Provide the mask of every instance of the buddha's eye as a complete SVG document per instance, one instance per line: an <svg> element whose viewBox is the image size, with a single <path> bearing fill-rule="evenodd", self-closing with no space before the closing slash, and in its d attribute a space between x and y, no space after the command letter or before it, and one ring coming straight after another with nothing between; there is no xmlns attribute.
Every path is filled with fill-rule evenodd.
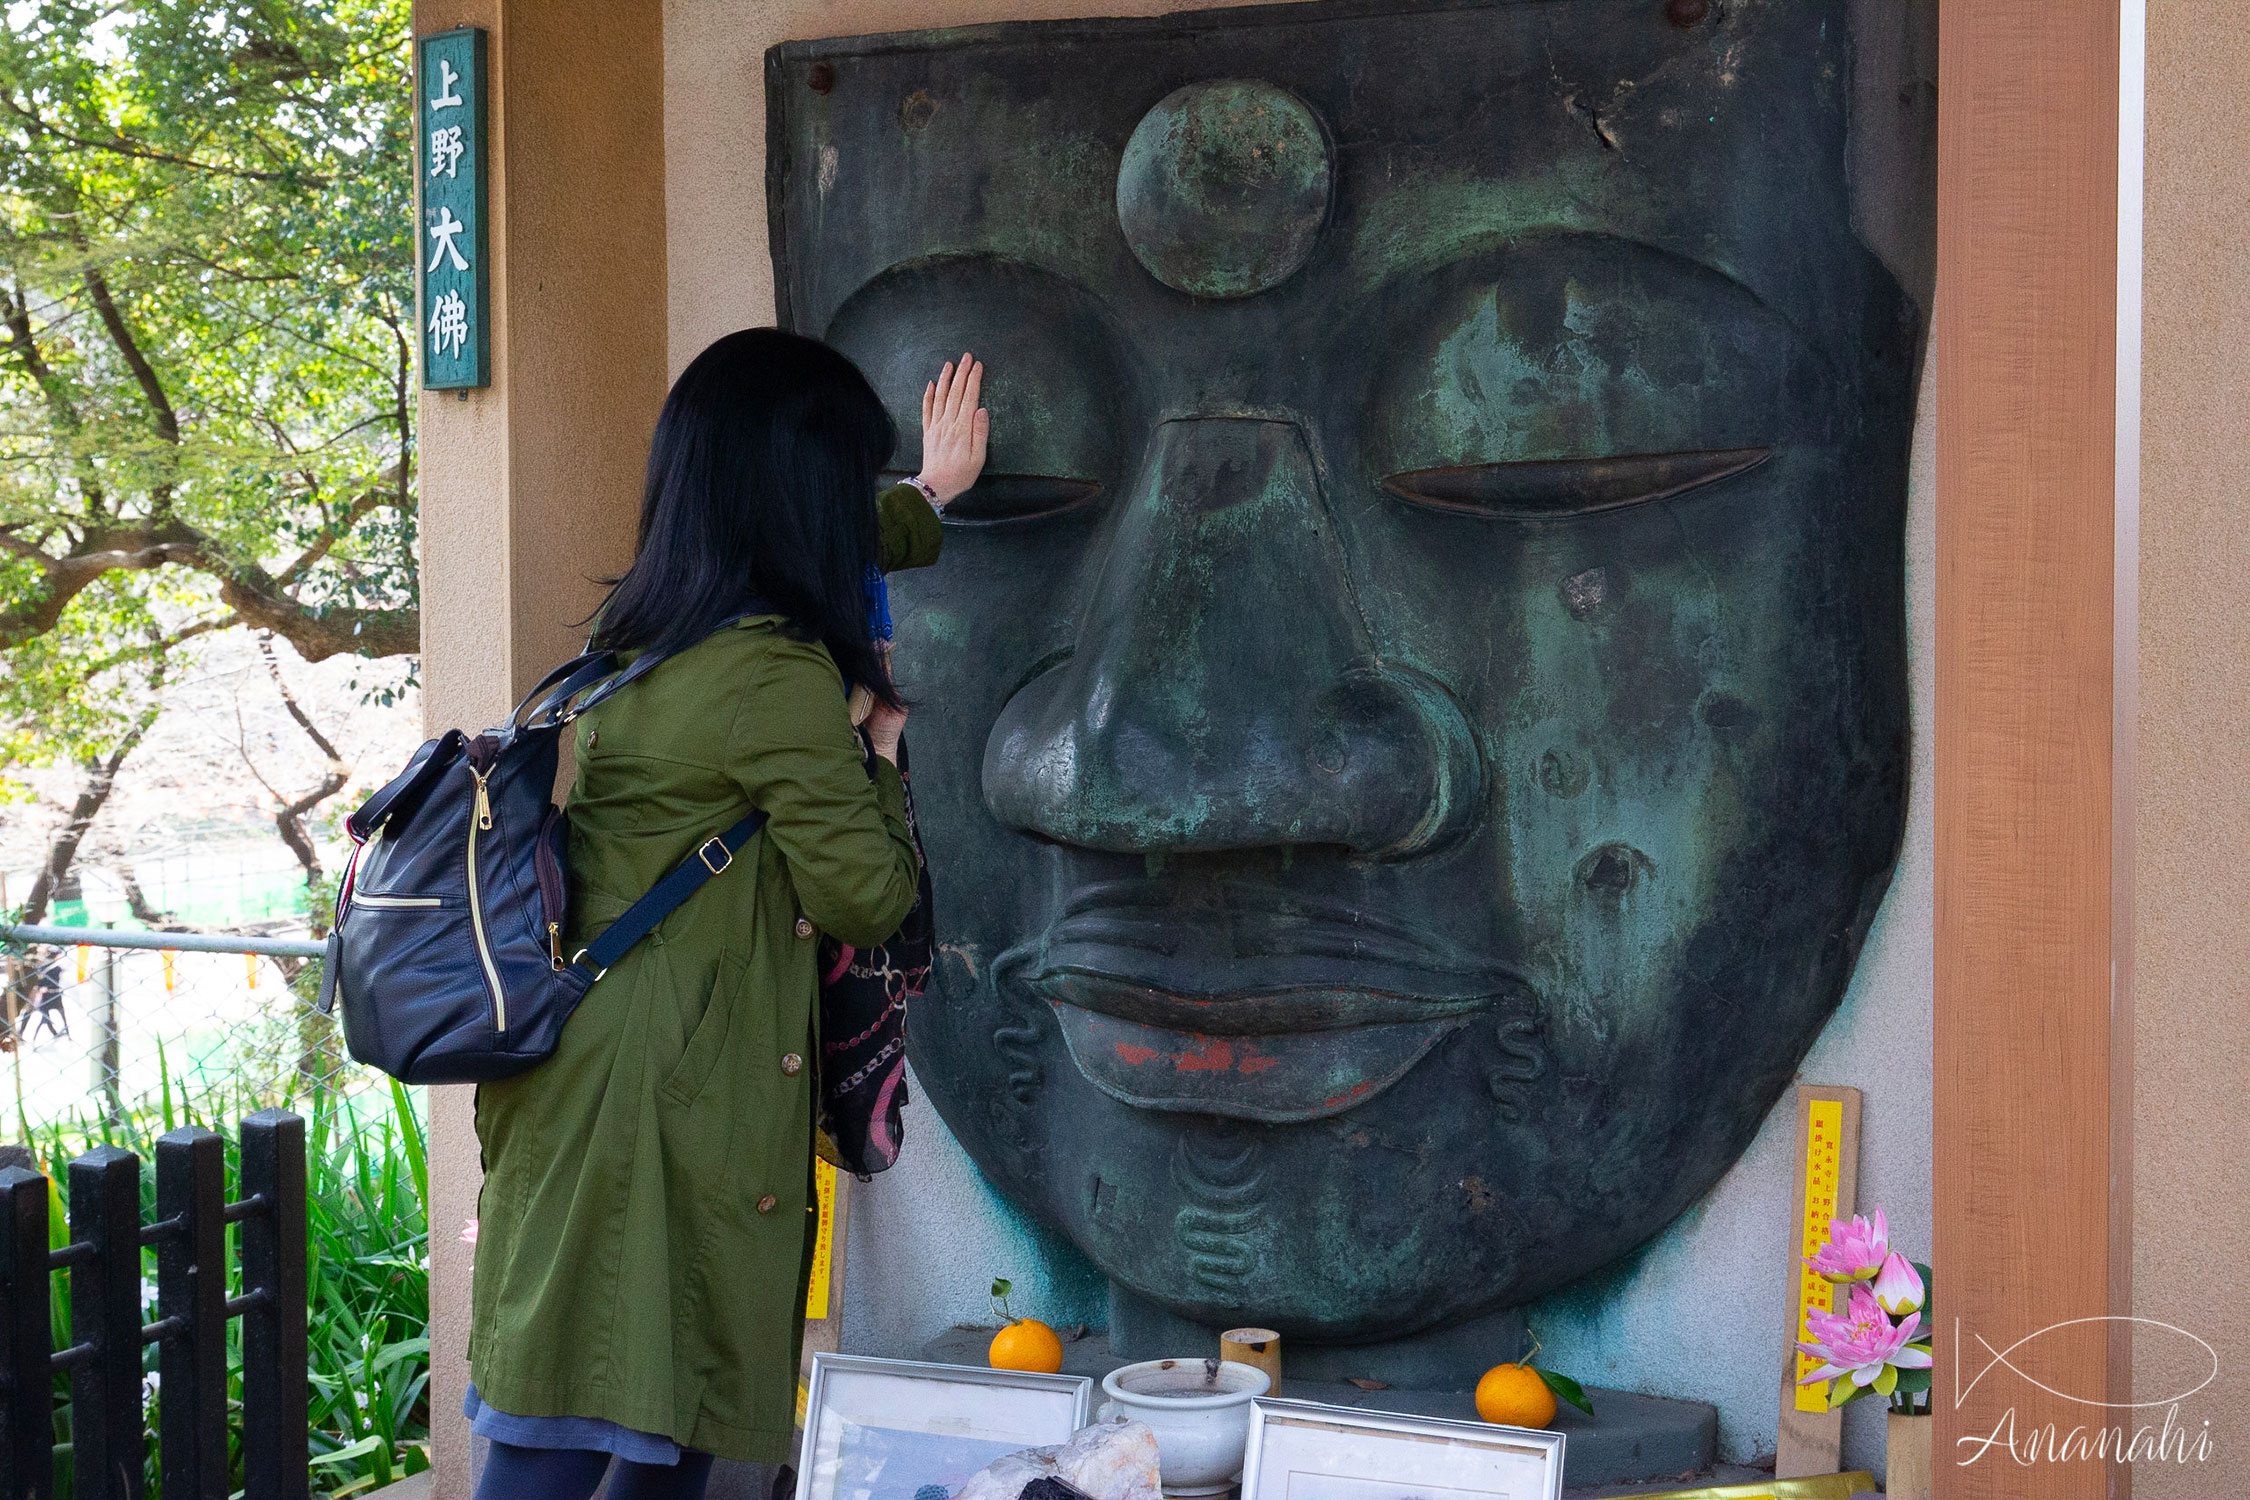
<svg viewBox="0 0 2250 1500"><path fill-rule="evenodd" d="M1383 484L1389 492L1410 503L1445 512L1495 518L1536 519L1584 515L1678 496L1753 468L1772 456L1768 447L1628 455L1571 460L1531 460L1421 469L1393 474Z"/></svg>
<svg viewBox="0 0 2250 1500"><path fill-rule="evenodd" d="M980 527L1046 518L1080 509L1097 499L1102 487L1097 481L1045 475L987 474L947 506L943 516L946 525ZM886 476L887 483L904 476Z"/></svg>

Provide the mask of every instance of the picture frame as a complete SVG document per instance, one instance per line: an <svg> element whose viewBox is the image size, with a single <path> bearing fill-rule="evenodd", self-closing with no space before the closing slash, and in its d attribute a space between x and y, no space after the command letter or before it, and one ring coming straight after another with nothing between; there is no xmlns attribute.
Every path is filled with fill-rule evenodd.
<svg viewBox="0 0 2250 1500"><path fill-rule="evenodd" d="M817 1352L812 1358L798 1459L797 1500L943 1500L994 1459L1023 1449L1062 1443L1091 1421L1094 1382L1090 1378Z"/></svg>
<svg viewBox="0 0 2250 1500"><path fill-rule="evenodd" d="M1555 1432L1276 1398L1260 1398L1252 1403L1240 1500L1561 1500L1565 1435Z"/></svg>

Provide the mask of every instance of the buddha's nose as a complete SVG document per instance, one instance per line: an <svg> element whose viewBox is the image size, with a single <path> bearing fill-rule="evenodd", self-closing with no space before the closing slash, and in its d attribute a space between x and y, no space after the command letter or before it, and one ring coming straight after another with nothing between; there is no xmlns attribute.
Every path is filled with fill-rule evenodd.
<svg viewBox="0 0 2250 1500"><path fill-rule="evenodd" d="M1474 818L1482 776L1474 737L1462 712L1438 682L1376 656L1303 433L1289 421L1206 417L1170 421L1158 428L1153 456L1114 527L1070 657L1021 688L1002 709L987 744L982 780L988 806L1006 824L1074 845L1113 851L1208 851L1288 845L1340 845L1364 857L1399 858L1440 844Z"/></svg>

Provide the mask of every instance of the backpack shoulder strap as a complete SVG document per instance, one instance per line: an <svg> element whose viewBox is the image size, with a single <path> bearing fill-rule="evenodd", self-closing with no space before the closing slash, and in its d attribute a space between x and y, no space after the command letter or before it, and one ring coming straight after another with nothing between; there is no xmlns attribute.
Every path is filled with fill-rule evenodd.
<svg viewBox="0 0 2250 1500"><path fill-rule="evenodd" d="M527 693L511 716L510 723L519 728L551 725L553 713L575 695L617 669L614 653L604 650L590 650L557 666Z"/></svg>
<svg viewBox="0 0 2250 1500"><path fill-rule="evenodd" d="M551 673L547 682L562 682L540 706L534 717L535 721L551 713L560 713L560 722L566 723L608 700L611 696L681 652L644 650L628 665L605 682L598 679L615 668L615 653L591 651ZM761 602L755 602L753 607L728 616L692 645L750 618L774 612ZM565 680L562 674L581 663L594 663L594 667L574 672ZM571 697L592 684L591 690L579 703L570 703ZM547 687L544 682L534 696Z"/></svg>
<svg viewBox="0 0 2250 1500"><path fill-rule="evenodd" d="M707 882L730 866L735 855L768 820L764 811L754 811L720 834L708 839L613 922L572 961L599 976Z"/></svg>

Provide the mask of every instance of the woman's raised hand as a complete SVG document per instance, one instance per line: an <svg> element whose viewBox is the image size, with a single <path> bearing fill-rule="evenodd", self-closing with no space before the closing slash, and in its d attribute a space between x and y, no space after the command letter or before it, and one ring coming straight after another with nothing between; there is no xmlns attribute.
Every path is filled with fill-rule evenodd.
<svg viewBox="0 0 2250 1500"><path fill-rule="evenodd" d="M870 746L877 756L896 764L899 744L908 715L904 708L894 709L878 702L873 707L865 726Z"/></svg>
<svg viewBox="0 0 2250 1500"><path fill-rule="evenodd" d="M983 366L966 351L957 362L947 362L937 379L926 386L922 404L922 466L919 478L935 492L937 504L942 507L972 486L983 469L987 454L989 415L979 404Z"/></svg>

